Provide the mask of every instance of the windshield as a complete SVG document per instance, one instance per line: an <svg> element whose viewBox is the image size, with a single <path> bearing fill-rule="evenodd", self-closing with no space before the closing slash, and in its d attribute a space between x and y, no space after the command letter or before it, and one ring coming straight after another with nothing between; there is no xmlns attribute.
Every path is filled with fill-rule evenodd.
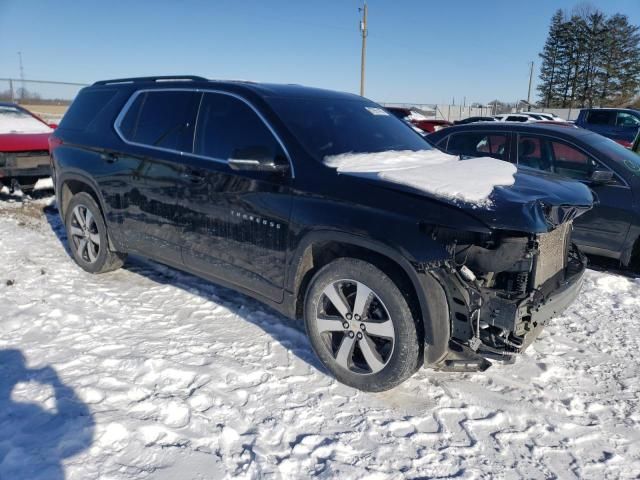
<svg viewBox="0 0 640 480"><path fill-rule="evenodd" d="M15 107L9 106L0 106L0 134L23 133L48 133L52 131L50 127L44 123L38 120L29 114Z"/></svg>
<svg viewBox="0 0 640 480"><path fill-rule="evenodd" d="M616 142L608 138L598 136L599 138L593 142L593 146L609 157L623 165L630 171L636 175L640 176L640 156L636 154L632 151L622 146Z"/></svg>
<svg viewBox="0 0 640 480"><path fill-rule="evenodd" d="M326 157L346 153L366 153L405 150L415 151L433 149L430 145L408 125L376 104L363 99L325 98L287 98L278 97L267 99L292 132L312 156L321 161Z"/></svg>

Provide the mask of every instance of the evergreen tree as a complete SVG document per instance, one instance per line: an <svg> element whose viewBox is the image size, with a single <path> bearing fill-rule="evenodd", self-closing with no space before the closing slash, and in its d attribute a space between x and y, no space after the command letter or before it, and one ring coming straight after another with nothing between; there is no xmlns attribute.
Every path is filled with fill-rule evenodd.
<svg viewBox="0 0 640 480"><path fill-rule="evenodd" d="M563 11L558 9L552 18L548 36L542 53L539 54L542 60L540 75L541 82L537 88L542 98L542 105L546 107L556 103L558 99L558 86L560 85L559 64L559 57L561 37L561 32L565 19Z"/></svg>
<svg viewBox="0 0 640 480"><path fill-rule="evenodd" d="M624 105L639 101L637 97L640 92L640 31L638 27L630 24L626 15L617 14L607 18L603 13L588 6L583 5L573 10L570 18L561 10L556 11L553 16L547 40L540 56L542 60L538 90L541 99L540 104L546 107L574 107L616 105Z"/></svg>

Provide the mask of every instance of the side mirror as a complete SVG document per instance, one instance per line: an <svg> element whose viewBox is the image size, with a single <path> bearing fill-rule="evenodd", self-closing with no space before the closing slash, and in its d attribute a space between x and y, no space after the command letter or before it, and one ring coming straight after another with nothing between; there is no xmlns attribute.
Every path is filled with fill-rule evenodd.
<svg viewBox="0 0 640 480"><path fill-rule="evenodd" d="M608 170L595 170L590 177L590 181L595 184L599 184L600 185L610 183L613 179L613 172Z"/></svg>
<svg viewBox="0 0 640 480"><path fill-rule="evenodd" d="M53 129L54 129L58 128L58 124L56 123L49 123L48 126Z"/></svg>
<svg viewBox="0 0 640 480"><path fill-rule="evenodd" d="M232 156L228 160L229 165L233 170L244 171L257 171L280 172L285 172L290 168L287 162L280 156L273 156L270 148L259 146L246 147L248 148L237 149L232 152Z"/></svg>

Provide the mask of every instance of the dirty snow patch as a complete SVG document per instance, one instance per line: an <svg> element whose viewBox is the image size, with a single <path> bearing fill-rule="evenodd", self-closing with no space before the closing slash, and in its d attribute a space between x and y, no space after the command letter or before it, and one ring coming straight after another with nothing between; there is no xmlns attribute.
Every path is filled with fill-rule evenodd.
<svg viewBox="0 0 640 480"><path fill-rule="evenodd" d="M436 196L452 200L457 200L481 206L488 206L492 203L489 198L494 189L499 186L512 186L517 168L511 163L488 157L482 157L469 160L462 160L458 157L434 149L417 151L389 151L373 153L349 153L325 157L325 164L343 173L375 173L378 177L392 182L409 186Z"/></svg>

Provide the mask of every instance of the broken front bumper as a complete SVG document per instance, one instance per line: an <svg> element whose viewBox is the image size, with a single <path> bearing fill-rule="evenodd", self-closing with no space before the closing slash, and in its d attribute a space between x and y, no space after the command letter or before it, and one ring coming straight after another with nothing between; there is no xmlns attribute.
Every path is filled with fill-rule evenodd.
<svg viewBox="0 0 640 480"><path fill-rule="evenodd" d="M448 277L448 281L444 282L450 300L451 324L452 329L448 352L435 367L446 370L469 371L485 370L490 364L485 358L508 358L525 350L539 335L552 318L561 314L577 297L583 284L587 263L586 257L573 245L570 250L566 267L523 298L505 298L492 289L474 289L459 278ZM491 335L487 332L498 332ZM442 284L443 277L439 275Z"/></svg>
<svg viewBox="0 0 640 480"><path fill-rule="evenodd" d="M541 296L534 299L534 303L531 307L531 319L534 326L533 331L529 332L521 351L525 349L540 333L549 320L561 314L567 307L571 305L578 295L583 284L587 263L586 257L574 246L567 266L564 271L561 279L550 279L542 285L539 291Z"/></svg>

